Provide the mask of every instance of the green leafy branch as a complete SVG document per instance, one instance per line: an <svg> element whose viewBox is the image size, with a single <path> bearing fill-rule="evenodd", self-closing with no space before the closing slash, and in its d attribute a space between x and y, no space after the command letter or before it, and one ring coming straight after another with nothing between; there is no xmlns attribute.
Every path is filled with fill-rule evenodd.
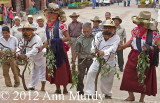
<svg viewBox="0 0 160 103"><path fill-rule="evenodd" d="M138 59L138 61L136 69L137 69L137 73L138 81L140 86L143 86L144 89L146 89L146 85L144 84L146 77L145 73L146 69L148 69L150 66L149 62L150 58L149 60L149 55L145 53L147 52L143 51L139 54Z"/></svg>
<svg viewBox="0 0 160 103"><path fill-rule="evenodd" d="M72 80L73 82L70 88L71 89L75 87L77 87L78 81L78 72L74 70L72 72Z"/></svg>

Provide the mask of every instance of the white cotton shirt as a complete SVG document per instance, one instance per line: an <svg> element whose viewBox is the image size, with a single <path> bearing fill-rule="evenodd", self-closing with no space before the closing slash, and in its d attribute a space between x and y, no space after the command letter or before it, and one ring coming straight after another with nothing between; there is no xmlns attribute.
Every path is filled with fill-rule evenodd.
<svg viewBox="0 0 160 103"><path fill-rule="evenodd" d="M36 31L34 32L39 36L40 36L41 39L43 43L48 39L46 37L45 26L41 27L38 27Z"/></svg>
<svg viewBox="0 0 160 103"><path fill-rule="evenodd" d="M118 46L120 42L120 37L116 34L114 35L106 41L105 40L102 34L102 32L98 32L100 33L97 33L93 41L92 42L92 46L91 51L95 50L97 48L99 50L104 52L104 56L103 57L111 67L114 67L116 64L115 59L115 55L117 54L115 54L117 50ZM95 58L94 59L95 61Z"/></svg>
<svg viewBox="0 0 160 103"><path fill-rule="evenodd" d="M16 29L21 28L24 26L20 24L20 26L16 26L16 25L12 27L12 31L11 35L17 38L19 42L22 38L22 32L21 32Z"/></svg>
<svg viewBox="0 0 160 103"><path fill-rule="evenodd" d="M7 42L3 37L4 36L0 37L0 43L7 47L9 47L12 51L16 49L17 49L18 45L18 41L17 38L16 38L11 35L10 36L10 37ZM1 51L3 47L1 44L0 47ZM4 48L4 50L5 50L5 49Z"/></svg>
<svg viewBox="0 0 160 103"><path fill-rule="evenodd" d="M26 56L33 61L36 65L40 66L44 64L45 62L46 64L46 60L44 56L45 49L43 49L43 51L38 53L38 48L35 47L39 47L43 45L43 43L41 39L38 35L36 35L33 37L32 38L28 43L28 44L27 43L28 42L23 40L23 43L21 43L26 45L27 44L28 47L29 45L29 47L33 46L31 47L33 48L29 48L27 47L26 50ZM34 46L31 45L36 44Z"/></svg>

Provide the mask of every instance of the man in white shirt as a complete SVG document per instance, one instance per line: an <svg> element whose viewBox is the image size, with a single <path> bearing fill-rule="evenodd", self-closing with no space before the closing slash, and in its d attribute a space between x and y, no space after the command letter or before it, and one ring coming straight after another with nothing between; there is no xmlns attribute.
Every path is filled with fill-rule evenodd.
<svg viewBox="0 0 160 103"><path fill-rule="evenodd" d="M32 15L28 15L28 22L32 27L37 28L38 27L37 23L34 23L33 20L33 16Z"/></svg>
<svg viewBox="0 0 160 103"><path fill-rule="evenodd" d="M29 87L29 90L35 90L35 86L37 85L39 81L41 81L42 87L41 86L41 91L45 91L46 74L46 58L44 56L44 52L46 51L39 52L38 54L38 50L37 47L39 47L43 45L43 42L42 42L40 37L39 36L34 34L34 31L37 29L33 27L29 24L26 24L22 27L24 28L19 28L18 31L21 31L23 36L23 42L22 44L30 47L32 48L26 48L26 54L21 54L19 55L21 59L29 58L32 62L31 79L31 81L28 87ZM34 44L36 45L33 45Z"/></svg>
<svg viewBox="0 0 160 103"><path fill-rule="evenodd" d="M113 69L115 66L116 65L115 58L116 53L118 45L119 45L120 39L118 35L116 34L115 33L115 26L114 21L108 20L107 19L103 26L104 31L102 32L97 33L93 41L92 42L92 46L91 51L95 51L99 54L98 55L103 57L108 65L107 64L107 68L109 65L111 68L111 69L108 74L105 74L101 80L101 88L102 94L104 94L106 98L110 99L112 95L112 88L114 76L114 72ZM95 57L93 61L93 62L89 69L87 76L86 82L85 93L87 95L91 95L91 96L95 94L95 79L99 69L99 63Z"/></svg>
<svg viewBox="0 0 160 103"><path fill-rule="evenodd" d="M34 32L39 36L40 36L41 39L44 44L46 40L47 41L45 30L44 19L44 17L43 19L40 15L37 19L38 27L36 31Z"/></svg>
<svg viewBox="0 0 160 103"><path fill-rule="evenodd" d="M18 16L15 16L14 21L15 21L15 25L12 27L12 31L11 35L17 38L19 42L22 38L22 33L17 30L18 28L22 28L23 26L24 25L20 24L21 20Z"/></svg>
<svg viewBox="0 0 160 103"><path fill-rule="evenodd" d="M111 19L111 13L110 12L106 12L105 15L105 20L100 24L103 25L106 21L107 20Z"/></svg>
<svg viewBox="0 0 160 103"><path fill-rule="evenodd" d="M6 86L8 87L12 87L11 78L10 80L9 72L10 66L12 71L13 72L14 78L14 87L18 87L20 84L19 75L16 62L14 58L15 57L7 57L7 59L3 60L2 63L3 74L5 81ZM16 50L18 46L18 40L14 37L11 35L10 36L10 32L9 27L5 26L2 29L3 36L1 37L0 38L0 54L3 54L3 57L6 53L4 52L8 49L6 48L5 48L1 45L3 45L9 48L11 51L12 52L14 53Z"/></svg>

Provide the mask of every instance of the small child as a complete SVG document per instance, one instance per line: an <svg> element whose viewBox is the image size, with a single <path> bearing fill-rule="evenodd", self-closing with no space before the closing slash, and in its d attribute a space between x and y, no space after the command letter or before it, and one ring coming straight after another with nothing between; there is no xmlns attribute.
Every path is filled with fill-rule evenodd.
<svg viewBox="0 0 160 103"><path fill-rule="evenodd" d="M11 57L11 58L8 57L6 61L5 62L6 63L2 63L3 74L5 81L6 86L8 87L12 87L11 78L10 80L9 72L10 66L12 71L13 72L15 84L14 83L14 87L18 87L20 84L19 76L18 73L19 75L18 71L17 66L15 59ZM7 47L11 49L12 52L15 52L18 46L18 40L14 37L11 35L10 36L10 32L9 27L5 26L2 28L2 32L3 36L1 37L0 38L0 43L3 44L1 45L0 46L0 54L4 54L4 52L6 49L7 48L3 49L2 50L3 46L2 45L3 45ZM3 62L5 61L1 61Z"/></svg>

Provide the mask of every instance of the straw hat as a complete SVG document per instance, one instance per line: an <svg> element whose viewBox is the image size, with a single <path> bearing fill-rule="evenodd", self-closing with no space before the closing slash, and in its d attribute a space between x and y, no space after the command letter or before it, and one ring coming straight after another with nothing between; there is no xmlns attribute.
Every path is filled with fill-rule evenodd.
<svg viewBox="0 0 160 103"><path fill-rule="evenodd" d="M49 7L48 8L44 10L44 15L47 19L48 17L48 12L53 12L58 14L59 15L59 19L60 21L65 22L67 20L65 14L65 12L61 9L60 9L58 5L54 3L49 3Z"/></svg>
<svg viewBox="0 0 160 103"><path fill-rule="evenodd" d="M39 16L36 20L38 23L38 20L42 20L45 21L43 17Z"/></svg>
<svg viewBox="0 0 160 103"><path fill-rule="evenodd" d="M92 22L97 21L100 23L102 22L97 15L96 17L95 15L94 19L91 19Z"/></svg>
<svg viewBox="0 0 160 103"><path fill-rule="evenodd" d="M141 11L138 16L134 16L133 15L132 20L134 24L138 24L143 26L149 29L150 25L151 17L151 12L147 11Z"/></svg>
<svg viewBox="0 0 160 103"><path fill-rule="evenodd" d="M112 20L118 19L121 25L122 22L122 19L118 16L114 17L116 18L112 18Z"/></svg>
<svg viewBox="0 0 160 103"><path fill-rule="evenodd" d="M33 16L32 15L28 15L28 18L33 18Z"/></svg>
<svg viewBox="0 0 160 103"><path fill-rule="evenodd" d="M35 31L36 30L38 29L33 27L29 24L26 24L21 28L16 29L21 32L22 32L22 29L31 29Z"/></svg>
<svg viewBox="0 0 160 103"><path fill-rule="evenodd" d="M69 16L70 18L75 17L79 17L81 15L79 15L75 12L73 12L72 15Z"/></svg>
<svg viewBox="0 0 160 103"><path fill-rule="evenodd" d="M115 24L113 20L109 19L110 20L106 20L106 22L102 25L100 25L104 27L105 26L115 27Z"/></svg>

